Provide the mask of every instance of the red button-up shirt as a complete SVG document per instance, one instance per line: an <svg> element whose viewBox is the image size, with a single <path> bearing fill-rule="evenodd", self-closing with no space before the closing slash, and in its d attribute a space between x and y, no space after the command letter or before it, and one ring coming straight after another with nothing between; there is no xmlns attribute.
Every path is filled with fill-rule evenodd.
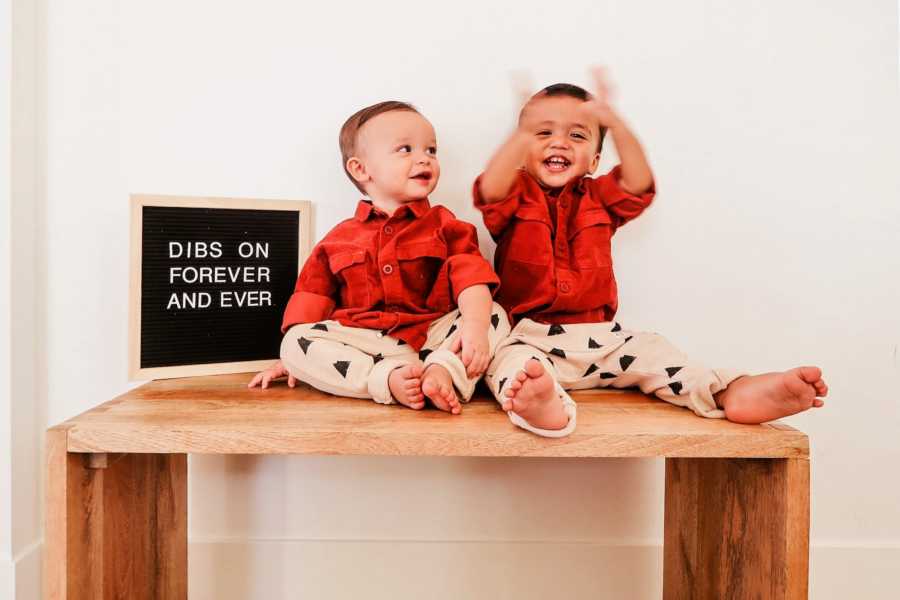
<svg viewBox="0 0 900 600"><path fill-rule="evenodd" d="M475 226L456 219L451 211L441 206L431 207L427 199L403 205L390 216L377 209L368 201L360 201L354 217L338 224L316 245L301 271L285 312L282 327L283 332L293 325L332 319L348 326L382 330L404 341L417 350L424 344L430 323L456 308L459 293L471 285L486 284L495 289L499 280L489 264L479 252Z"/></svg>
<svg viewBox="0 0 900 600"><path fill-rule="evenodd" d="M558 194L548 194L531 175L521 170L506 199L487 204L480 195L480 178L475 182L473 192L476 207L481 211L486 227L496 242L495 267L502 283L494 299L505 308L514 323L526 317L539 322L555 324L611 321L617 310L617 289L612 267L611 238L618 227L641 214L652 202L654 190L638 195L627 193L618 185L620 166L597 178L587 177L569 182Z"/></svg>

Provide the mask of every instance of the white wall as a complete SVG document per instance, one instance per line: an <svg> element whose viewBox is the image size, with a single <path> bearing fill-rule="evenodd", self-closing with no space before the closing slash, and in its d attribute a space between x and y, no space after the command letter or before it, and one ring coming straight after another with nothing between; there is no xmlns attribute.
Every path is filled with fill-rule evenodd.
<svg viewBox="0 0 900 600"><path fill-rule="evenodd" d="M36 174L36 22L34 5L26 0L1 0L0 5L0 146L0 209L3 229L0 244L0 376L0 503L0 597L38 598L41 537L39 490L40 486L40 443L43 426L41 403L37 401L35 380L36 336L35 286Z"/></svg>
<svg viewBox="0 0 900 600"><path fill-rule="evenodd" d="M576 0L572 2L332 3L97 0L88 4L48 0L39 17L41 134L42 201L38 206L40 380L38 393L51 425L125 390L128 192L311 199L315 202L317 236L351 212L357 196L341 170L336 140L341 121L361 106L386 98L411 99L432 120L438 131L443 178L433 198L477 223L469 197L470 184L515 117L507 73L529 67L539 83L585 82L589 63L605 62L619 85L621 109L645 142L660 183L657 206L617 235L616 257L624 324L664 332L695 356L713 364L761 371L812 363L823 366L832 390L826 409L787 420L810 434L813 443L812 598L850 597L893 598L900 558L898 403L898 292L900 209L897 6L894 0L736 3ZM662 462L609 460L504 460L201 457L191 460L191 582L193 598L288 598L307 588L310 597L434 597L545 597L555 584L574 597L586 597L599 580L611 597L658 598L662 515ZM484 251L492 246L480 226Z"/></svg>

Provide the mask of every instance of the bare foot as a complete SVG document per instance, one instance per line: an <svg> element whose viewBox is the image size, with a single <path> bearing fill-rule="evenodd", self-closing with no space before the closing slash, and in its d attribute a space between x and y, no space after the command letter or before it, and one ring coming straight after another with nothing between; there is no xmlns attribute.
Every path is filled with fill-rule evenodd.
<svg viewBox="0 0 900 600"><path fill-rule="evenodd" d="M716 401L725 411L727 419L734 422L753 424L766 422L798 413L814 407L821 407L825 403L819 398L827 395L828 388L821 376L821 371L818 367L806 366L782 372L776 372L738 378L725 389L715 395Z"/></svg>
<svg viewBox="0 0 900 600"><path fill-rule="evenodd" d="M393 396L399 403L416 410L422 409L425 403L421 385L422 367L420 364L410 364L393 369L389 376L388 382L389 388Z"/></svg>
<svg viewBox="0 0 900 600"><path fill-rule="evenodd" d="M525 365L524 370L518 372L505 393L506 397L501 404L502 408L507 411L513 411L534 427L550 430L562 429L568 424L569 418L565 410L561 399L556 391L554 381L538 360L530 359Z"/></svg>
<svg viewBox="0 0 900 600"><path fill-rule="evenodd" d="M430 399L436 408L452 414L461 414L461 405L456 394L452 379L449 373L443 366L436 364L432 364L427 367L422 378L422 390L425 396Z"/></svg>

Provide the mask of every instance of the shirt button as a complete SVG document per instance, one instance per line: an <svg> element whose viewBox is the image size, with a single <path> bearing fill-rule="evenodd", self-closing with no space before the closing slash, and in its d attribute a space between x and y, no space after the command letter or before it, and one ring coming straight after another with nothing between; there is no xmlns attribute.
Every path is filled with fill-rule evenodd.
<svg viewBox="0 0 900 600"><path fill-rule="evenodd" d="M571 287L568 282L562 282L560 286L560 288L563 293L567 293L571 291Z"/></svg>
<svg viewBox="0 0 900 600"><path fill-rule="evenodd" d="M389 275L393 272L393 266L389 264L385 264L382 269L384 274Z"/></svg>
<svg viewBox="0 0 900 600"><path fill-rule="evenodd" d="M389 225L387 226L385 226L383 231L384 231L385 234L390 235L393 233L393 228Z"/></svg>

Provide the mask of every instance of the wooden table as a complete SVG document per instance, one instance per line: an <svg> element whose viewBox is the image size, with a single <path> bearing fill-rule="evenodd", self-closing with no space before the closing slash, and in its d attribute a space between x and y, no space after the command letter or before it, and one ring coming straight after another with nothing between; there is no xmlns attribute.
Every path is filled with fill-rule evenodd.
<svg viewBox="0 0 900 600"><path fill-rule="evenodd" d="M636 393L593 390L572 394L579 405L577 432L564 439L543 439L515 428L493 400L474 400L459 419L433 410L419 412L357 400L335 398L303 386L292 390L281 384L266 391L246 389L248 374L153 381L54 427L47 431L45 598L73 600L85 598L180 599L187 598L187 454L266 454L512 457L665 457L666 463L663 588L666 600L763 598L770 600L807 598L808 581L809 487L809 441L803 433L777 423L753 426L700 418L688 411Z"/></svg>

